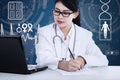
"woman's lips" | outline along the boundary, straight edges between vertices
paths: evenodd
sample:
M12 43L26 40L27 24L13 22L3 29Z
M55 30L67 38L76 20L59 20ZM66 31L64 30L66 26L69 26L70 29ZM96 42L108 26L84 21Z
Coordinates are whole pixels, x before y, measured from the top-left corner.
M58 20L57 23L60 24L65 23L62 21Z

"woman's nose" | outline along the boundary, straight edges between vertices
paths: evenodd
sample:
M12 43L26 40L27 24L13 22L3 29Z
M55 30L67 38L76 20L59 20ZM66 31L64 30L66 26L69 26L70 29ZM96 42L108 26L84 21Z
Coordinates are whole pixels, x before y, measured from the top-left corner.
M62 18L63 18L63 15L61 14L57 17Z

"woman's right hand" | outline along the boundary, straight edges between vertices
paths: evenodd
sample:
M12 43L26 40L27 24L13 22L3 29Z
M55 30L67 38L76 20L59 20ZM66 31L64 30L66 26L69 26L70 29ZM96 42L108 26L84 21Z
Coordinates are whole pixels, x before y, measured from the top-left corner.
M78 61L76 60L71 59L70 61L63 61L65 60L59 61L58 65L58 69L60 69L71 72L76 72L74 71L80 70L81 67L80 66Z

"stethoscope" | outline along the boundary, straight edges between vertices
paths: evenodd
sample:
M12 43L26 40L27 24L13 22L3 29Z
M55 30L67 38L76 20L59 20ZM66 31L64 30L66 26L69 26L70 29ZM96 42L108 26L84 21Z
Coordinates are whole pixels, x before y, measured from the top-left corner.
M62 45L63 41L64 42L62 38L57 34L57 24L53 24L53 28L55 29L55 36L53 38L53 42L55 50L56 55L57 57L57 52L56 48L55 43L56 38L60 39ZM72 54L74 53L75 49L75 45L76 35L76 28L74 23L74 36L73 49L72 51L73 53L70 55L74 55L76 54ZM66 60L66 58L62 58L62 60Z

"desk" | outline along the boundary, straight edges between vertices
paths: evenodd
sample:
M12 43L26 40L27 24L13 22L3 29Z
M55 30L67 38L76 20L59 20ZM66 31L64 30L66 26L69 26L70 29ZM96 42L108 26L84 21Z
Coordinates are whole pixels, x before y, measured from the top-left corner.
M48 69L44 71L39 72L31 74L23 75L25 74L18 74L6 73L2 73L1 71L0 76L0 80L120 80L120 66L111 66L107 67L103 68L104 67L91 68L92 70L96 71L96 74L89 74L89 71L87 74L73 75L63 75L60 73L59 72Z

